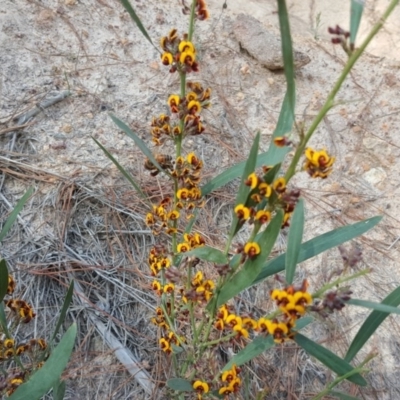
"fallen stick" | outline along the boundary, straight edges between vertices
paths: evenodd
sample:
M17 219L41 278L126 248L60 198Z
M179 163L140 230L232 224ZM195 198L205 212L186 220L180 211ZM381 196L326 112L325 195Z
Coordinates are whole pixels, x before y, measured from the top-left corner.
M70 96L71 92L69 91L64 91L59 94L51 98L44 100L38 104L31 110L27 112L15 117L13 120L17 120L17 125L22 125L28 122L29 120L37 115L45 109L61 101Z

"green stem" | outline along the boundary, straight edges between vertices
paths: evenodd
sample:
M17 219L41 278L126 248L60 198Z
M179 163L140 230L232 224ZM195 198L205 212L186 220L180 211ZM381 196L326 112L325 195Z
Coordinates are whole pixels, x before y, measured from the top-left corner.
M354 51L348 60L342 72L330 93L329 94L324 105L313 121L304 138L301 142L284 177L287 183L295 173L295 170L300 158L304 152L306 146L319 124L328 112L334 105L334 99L348 75L357 61L363 53L368 45L381 28L400 0L392 0L390 4L378 22L374 26L371 31L358 49Z
M329 394L335 386L336 386L341 382L346 379L356 374L360 374L368 371L362 367L366 364L377 355L371 354L356 368L350 371L346 374L337 378L332 382L321 392L316 396L311 399L314 400L318 400Z
M195 7L197 3L197 0L193 0L192 2L191 9L190 20L189 25L188 40L191 41L194 33L194 29L195 13Z
M338 279L333 282L327 284L323 286L323 287L313 294L312 293L312 298L320 298L326 291L343 283L352 280L356 278L367 274L371 272L371 269L365 269L363 270L358 272L354 274L347 277L341 278Z
M234 332L230 334L221 338L199 344L200 348L207 347L205 348L216 345L220 343L225 342L230 340L237 335L237 332Z

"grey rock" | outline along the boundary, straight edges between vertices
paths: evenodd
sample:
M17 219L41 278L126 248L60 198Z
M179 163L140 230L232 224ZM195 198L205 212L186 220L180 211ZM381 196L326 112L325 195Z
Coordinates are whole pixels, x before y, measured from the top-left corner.
M279 37L265 28L261 22L252 16L241 13L237 17L234 23L234 34L242 49L244 50L252 57L269 70L279 70L284 68L281 47L281 41ZM294 50L294 64L297 69L307 64L311 61L310 57L304 53Z

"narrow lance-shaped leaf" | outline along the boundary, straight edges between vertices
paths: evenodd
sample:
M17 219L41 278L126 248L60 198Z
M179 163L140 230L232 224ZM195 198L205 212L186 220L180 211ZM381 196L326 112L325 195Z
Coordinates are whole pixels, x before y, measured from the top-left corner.
M357 299L351 299L347 301L346 302L346 303L354 306L358 306L362 307L379 311L390 314L391 313L396 314L400 314L400 308L380 303L377 303L369 301Z
M352 396L349 395L341 392L335 391L330 391L329 394L334 396L340 399L341 400L360 400L359 398Z
M18 214L20 213L26 202L31 196L33 192L33 188L30 188L17 203L15 207L7 219L0 233L0 242L2 241L17 218Z
M7 293L8 287L8 270L6 262L3 258L0 262L0 302L1 304L4 298Z
M120 0L125 9L127 10L130 15L132 19L136 24L139 29L146 39L155 47L151 39L143 25L140 19L137 15L133 8L128 0Z
M190 392L194 390L191 383L188 380L180 378L172 378L167 381L167 386L171 389L173 390L180 391Z
M362 15L365 3L365 0L351 0L350 24L350 41L351 45L355 44L357 34L361 20Z
M300 248L298 263L302 262L334 247L338 246L363 234L376 225L382 218L380 215L354 224L338 228L321 235L302 244ZM282 254L264 265L260 273L253 283L256 284L270 276L278 273L284 270L285 266L285 259L286 255Z
M65 368L71 355L75 340L77 329L76 324L73 324L64 335L58 345L53 351L42 367L31 376L28 381L19 386L13 394L8 398L11 400L39 400L44 395L56 384Z
M10 339L12 338L9 331L8 330L7 320L6 318L4 306L4 302L0 302L0 323L2 330L5 334L6 336L6 338Z
M254 259L248 259L240 270L222 287L217 299L217 307L222 305L239 293L251 286L254 279L258 276L263 264L264 264L265 260L269 255L274 245L280 231L283 220L283 213L280 209L267 227L259 236L258 243L262 252Z
M349 362L354 358L359 351L382 323L386 319L389 314L387 312L377 311L373 311L367 318L362 325L353 340L349 348L345 357L345 360ZM387 296L381 303L382 304L397 307L400 305L400 287L398 287Z
M96 143L103 151L105 154L114 164L122 174L131 184L146 202L149 202L148 198L143 192L140 187L135 181L129 173L125 170L105 147L93 137L92 138Z
M204 197L209 194L215 190L229 183L235 179L243 175L244 168L246 164L246 161L243 161L234 165L215 177L201 188L201 192ZM257 168L263 165L274 165L282 161L282 160L289 150L289 147L283 147L279 148L272 143L268 151L260 154L257 157L257 161L255 167Z
M138 136L122 121L113 115L110 115L115 124L129 136L135 143L146 157L161 171L167 174L167 175L171 175L169 173L164 170L156 160L151 151L147 146L143 140Z
M250 189L245 183L249 175L254 172L256 163L259 144L260 134L258 133L255 138L246 163L243 173L242 178L236 199L235 204L236 205L245 203L249 195ZM229 236L230 240L236 233L239 222L238 218L234 212L232 221Z
M200 247L199 247L184 253L184 256L193 256L199 258L199 259L211 262L218 264L227 264L228 260L225 254L221 251L217 249L207 246L202 246Z
M288 100L288 104L294 119L295 101L295 90L294 67L294 61L292 43L289 21L289 17L285 0L278 0L278 14L280 27L282 48L282 52L284 64L284 69L287 85L287 90L286 95Z
M73 295L74 289L74 281L72 280L66 295L64 301L56 326L50 341L51 342L54 340L58 333L61 326L64 322L67 311L71 303Z
M286 256L285 260L286 280L287 284L292 284L294 278L296 267L298 262L302 239L303 235L304 223L304 203L303 199L300 199L295 208L290 224L290 228L288 236L288 240Z
M333 353L329 350L299 333L297 333L294 337L295 342L305 350L309 354L317 359L326 366L338 375L341 376L346 374L354 369L350 364ZM365 386L368 384L363 377L359 374L353 374L346 379L360 386Z

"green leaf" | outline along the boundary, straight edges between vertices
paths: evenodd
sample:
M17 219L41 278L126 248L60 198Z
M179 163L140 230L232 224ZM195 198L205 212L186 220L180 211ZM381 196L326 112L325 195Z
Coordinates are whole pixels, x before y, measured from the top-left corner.
M306 337L299 333L297 333L294 337L295 342L305 350L309 354L317 359L334 372L339 376L345 375L354 369L352 366L332 352ZM347 380L360 386L365 386L368 384L365 380L361 375L357 373L348 377Z
M142 139L138 136L122 121L113 115L110 115L111 118L117 126L127 134L135 143L146 157L157 167L159 171L163 172L170 176L170 174L161 167L154 157L153 154Z
M330 391L329 394L334 396L342 400L359 400L359 398L352 396L349 395L341 392L335 391Z
M203 246L199 247L184 253L184 256L192 256L197 257L203 260L218 264L227 264L228 260L225 254L221 251L217 249L207 246Z
M218 307L225 303L239 293L251 286L253 281L259 274L263 264L270 253L280 232L283 219L283 212L280 210L271 221L267 227L259 236L258 240L256 240L260 247L261 252L255 259L248 259L240 270L227 282L222 287L217 299L217 307Z
M354 338L349 348L345 357L345 360L349 362L354 358L359 351L382 323L389 315L387 312L377 311L375 310L369 315L360 328L358 332ZM400 305L400 287L398 287L387 296L381 303L382 304L391 306L396 307Z
M338 246L363 234L376 225L382 218L380 215L366 220L332 230L306 242L301 245L299 254L298 263L302 262L334 247ZM256 284L262 281L268 277L284 270L285 266L285 259L286 255L282 254L269 262L265 265L253 284Z
M215 177L201 188L201 192L204 197L209 194L215 190L229 183L243 174L244 168L246 164L246 160L234 165ZM274 165L280 162L283 158L290 150L288 147L279 148L274 145L271 145L268 151L258 155L256 164L255 168L261 167L263 165ZM278 133L277 136L281 136Z
M59 380L53 387L53 400L63 400L65 395L66 387L65 381L63 381Z
M10 339L12 338L9 331L8 331L6 315L5 316L4 302L0 302L0 323L2 330L5 334L8 339Z
M245 204L249 195L251 188L244 183L248 178L248 176L254 172L256 163L259 146L260 133L257 133L244 168L242 178L236 198L235 205ZM240 223L236 213L233 213L233 216L229 236L229 241L235 235L242 225L242 223Z
M92 138L96 143L103 151L105 154L114 164L122 174L131 184L141 196L143 198L149 203L148 197L144 194L140 187L135 181L129 173L125 170L105 147L93 137Z
M19 386L13 394L8 398L11 400L34 400L39 399L49 391L56 384L65 368L71 355L75 340L77 329L75 322L67 331L44 365L31 376L28 381Z
M350 42L353 46L355 44L356 38L360 23L364 7L364 0L351 0L350 26Z
M26 202L31 196L33 192L33 188L30 188L17 203L17 204L7 219L0 233L0 242L2 241L17 218L18 215L24 206Z
M64 301L55 329L51 338L50 342L53 342L59 331L59 330L65 319L66 314L72 300L74 289L74 281L72 280L66 295Z
M178 391L192 392L194 390L191 383L187 380L180 378L172 378L167 380L167 386L172 389Z
M7 293L8 285L8 270L6 261L3 258L0 262L0 302L4 302L3 301L4 298Z
M286 1L282 0L278 0L278 12L281 36L282 50L283 59L284 63L284 69L287 85L287 89L285 99L287 98L288 106L293 119L294 119L295 103L295 85L294 62L292 43L289 20L288 12L287 10Z
M400 308L387 305L381 303L377 303L369 301L362 300L356 299L351 299L345 302L349 304L366 308L372 309L386 313L391 314L389 313L400 314Z
M286 281L288 284L292 284L294 278L296 267L298 262L302 239L303 235L304 223L304 203L303 199L300 199L295 208L290 224L290 228L288 238L287 250L285 259Z
M279 171L281 167L281 163L277 163L279 164L274 165L264 176L263 178L265 182L265 183L270 184L275 180L275 178Z
M130 15L132 19L136 24L139 29L146 39L155 47L151 39L143 25L141 21L135 12L133 8L128 0L120 0L125 9L127 10Z
M267 336L258 336L253 339L245 348L240 351L235 355L233 357L224 367L222 371L223 372L232 368L233 364L240 366L248 362L254 358L258 356L267 350L275 346L274 338L270 335Z

